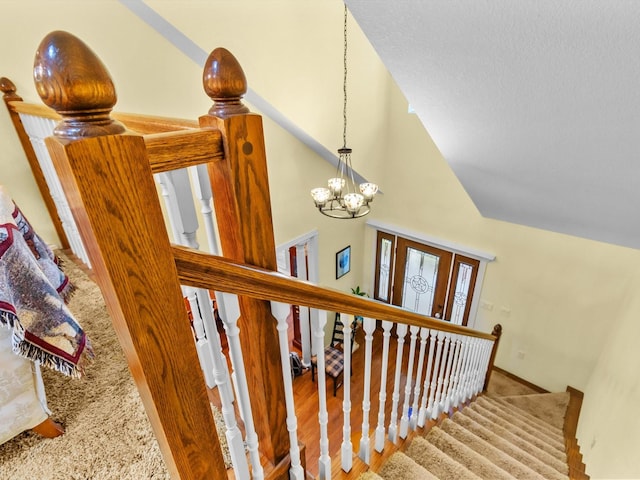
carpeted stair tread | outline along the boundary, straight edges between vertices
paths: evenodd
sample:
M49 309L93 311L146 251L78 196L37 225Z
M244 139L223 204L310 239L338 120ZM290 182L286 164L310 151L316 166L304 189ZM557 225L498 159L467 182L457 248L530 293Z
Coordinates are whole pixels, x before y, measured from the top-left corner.
M401 452L395 452L389 459L378 473L384 480L406 479L407 480L439 480L438 478L408 456Z
M525 396L509 397L510 401L505 400L508 397L483 397L496 405L504 408L533 424L537 424L542 428L553 433L563 438L563 429L564 417L566 413L566 406L563 401L563 397L555 397L556 394L539 394L535 396L541 399L540 405L535 407L533 396ZM532 403L527 409L519 407L517 398L527 399L522 404ZM561 422L561 428L556 427L555 422Z
M558 480L567 478L561 472L553 468L549 463L560 463L560 467L564 467L557 459L540 450L536 447L529 444L525 441L507 431L501 427L497 427L495 432L474 420L471 415L466 415L461 412L456 412L452 418L454 422L462 426L504 453L518 460L540 474L544 478L550 480Z
M550 447L543 442L539 442L537 438L531 436L515 427L511 427L508 423L498 422L493 418L488 418L474 409L471 405L460 412L480 425L481 425L520 448L525 450L543 462L552 467L559 472L563 474L567 474L566 456L555 449ZM565 458L559 458L562 454Z
M564 420L570 397L569 392L561 392L557 393L539 394L502 397L501 400L515 406L531 415L533 417L538 418L548 423L561 432L564 427Z
M362 473L358 478L358 480L384 480L383 478L374 472L370 471L369 471Z
M481 478L495 480L508 480L513 478L511 475L482 456L466 445L438 427L433 427L424 438L430 443L438 448L472 472Z
M519 479L544 480L542 476L517 459L492 445L485 440L463 426L449 419L445 419L440 426L441 429L473 450L480 455L512 476Z
M557 435L549 430L545 430L538 425L526 421L516 415L512 414L507 407L501 407L482 397L479 397L474 404L492 413L513 425L530 434L539 438L560 451L564 451L564 438Z
M462 465L458 463L439 449L420 436L415 436L406 451L407 455L439 479L444 480L456 479L457 480L483 480Z
M556 428L549 423L544 421L513 405L500 399L483 396L478 399L480 404L487 408L491 408L499 414L503 414L522 422L535 429L554 440L563 440L564 436L562 431Z

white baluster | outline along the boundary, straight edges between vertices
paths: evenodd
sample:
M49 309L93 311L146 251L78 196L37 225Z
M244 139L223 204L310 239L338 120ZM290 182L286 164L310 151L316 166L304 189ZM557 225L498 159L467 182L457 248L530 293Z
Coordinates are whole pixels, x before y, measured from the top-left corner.
M434 405L435 403L435 395L437 388L438 375L439 371L439 367L442 355L442 350L444 342L444 332L438 331L437 333L436 350L434 365L433 371L431 376L430 389L428 404L426 413L429 418L433 418L433 413L435 409Z
M404 439L407 437L409 426L409 410L411 397L413 377L413 369L415 357L415 348L418 334L420 330L420 327L411 325L410 328L410 346L407 372L405 384L403 408L400 424L400 430L399 434L400 438Z
M264 472L260 461L259 444L251 409L249 392L240 341L238 323L240 312L237 296L223 292L221 295L226 307L226 316L223 320L236 380L237 392L238 399L241 409L244 414L243 419L245 426L247 450L248 448L252 468L253 478L258 479L264 478Z
M344 337L343 348L344 359L343 380L343 438L341 446L341 463L343 471L347 472L351 471L353 459L353 449L351 441L351 434L350 417L351 407L350 394L351 372L351 342L353 315L339 314L340 321L343 325L343 333Z
M424 328L420 328L420 347L416 375L415 386L413 394L413 403L411 409L411 414L409 417L409 423L411 430L416 430L417 426L419 410L419 405L422 383L422 373L427 342L429 330L423 327Z
M326 393L325 359L324 352L324 330L326 323L326 312L319 312L318 316L312 317L311 321L312 331L312 340L314 345L314 349L317 353L317 371L319 408L318 415L320 430L320 456L318 461L319 467L319 480L327 480L331 478L331 459L329 455L328 427L328 417Z
M362 428L361 427L362 434L360 442L359 454L359 458L368 465L370 461L369 415L370 411L371 370L373 335L376 325L376 320L369 318L363 318L363 329L365 333L365 359L364 382L364 390L362 406L363 413Z
M220 250L218 238L215 227L215 221L212 206L212 196L211 185L206 164L201 164L189 168L195 195L199 200L201 204L201 213L203 217L205 231L206 233L208 246L210 254L219 255Z
M299 306L299 317L300 337L302 356L302 363L307 367L311 364L311 355L310 310L307 306ZM308 278L307 267L307 257L304 244L302 245L296 245L296 269L298 278L303 279L303 280Z
M445 371L447 363L447 359L449 358L450 334L446 332L444 334L444 343L441 362L437 381L437 387L432 408L431 418L435 420L441 412L440 402L440 398L442 393L442 389L444 381Z
M483 353L480 371L480 377L478 387L478 392L482 391L488 370L488 366L492 349L493 342L491 340L483 339Z
M207 340L206 349L203 353L211 364L211 368L215 384L219 389L220 396L225 399L231 404L234 400L227 361L222 351L221 343L213 310L213 303L210 297L208 290L197 288L196 294L200 308L199 311L202 316L202 321Z
M472 389L475 369L475 364L478 351L478 339L474 337L471 341L471 351L468 372L467 377L465 381L464 392L464 401L466 401L472 397L473 395Z
M461 341L460 349L458 365L456 370L455 379L455 383L452 394L453 402L453 407L459 407L461 402L460 387L463 381L464 375L464 367L467 357L468 337L464 335L460 335L460 343Z
M421 428L425 426L427 416L429 415L427 408L427 403L429 396L429 388L431 381L432 372L431 368L434 361L435 346L438 332L435 330L430 330L429 349L427 357L428 357L422 396L418 418L418 424Z
M384 448L385 436L385 418L386 396L386 391L388 364L389 345L391 333L390 333L393 326L393 322L384 320L382 321L383 335L383 348L381 370L381 376L379 396L379 402L378 421L375 436L375 450L378 452L382 452Z
M453 356L450 369L447 369L443 391L443 400L441 403L445 412L450 412L452 405L452 393L455 381L455 374L459 357L460 349L460 342L458 334L452 334L452 344Z
M289 471L291 480L304 480L305 475L300 460L300 451L297 436L297 418L295 412L294 397L291 373L288 338L288 329L287 318L290 312L291 306L280 302L271 302L271 311L277 322L282 371L284 384L287 416L287 428L289 433L291 466Z
M397 349L394 384L394 390L392 396L392 404L391 417L388 432L388 437L391 442L395 444L398 438L398 407L400 396L400 385L402 362L403 351L405 339L408 329L407 324L396 324L397 344Z

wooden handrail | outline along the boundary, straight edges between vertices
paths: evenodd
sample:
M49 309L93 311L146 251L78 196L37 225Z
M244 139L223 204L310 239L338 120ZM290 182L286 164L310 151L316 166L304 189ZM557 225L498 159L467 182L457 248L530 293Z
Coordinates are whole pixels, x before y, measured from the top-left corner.
M198 128L198 121L166 117L126 113L121 113L113 112L111 116L114 119L124 124L128 129L141 134L151 134ZM39 117L57 120L61 120L62 117L54 110L44 105L26 102L21 100L12 100L7 103L9 108L14 112Z
M259 268L178 245L172 245L173 252L180 281L186 285L242 295L263 300L272 300L326 310L381 319L491 340L496 338L492 335L412 312L384 303L292 278L276 272Z

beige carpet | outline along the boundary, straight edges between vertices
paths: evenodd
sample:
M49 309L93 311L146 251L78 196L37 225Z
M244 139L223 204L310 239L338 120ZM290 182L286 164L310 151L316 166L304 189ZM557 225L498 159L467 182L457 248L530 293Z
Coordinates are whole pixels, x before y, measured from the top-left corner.
M380 477L385 480L432 479L506 480L511 479L561 480L569 478L562 426L568 402L569 394L539 394L524 386L517 384L504 375L494 372L489 389L490 394L478 398L469 406L451 416L425 434L414 437L404 452L397 452L388 459L376 475L372 473L361 476L362 480L375 480Z
M52 371L43 371L49 406L53 413L53 418L65 424L66 434L54 439L44 439L28 431L0 446L0 480L33 480L116 480L169 479L153 434L114 332L98 287L72 262L67 259L64 269L78 289L70 303L70 308L91 339L96 355L95 361L87 370L86 378L79 380L70 379ZM221 421L218 411L215 420ZM223 451L227 445L223 438Z

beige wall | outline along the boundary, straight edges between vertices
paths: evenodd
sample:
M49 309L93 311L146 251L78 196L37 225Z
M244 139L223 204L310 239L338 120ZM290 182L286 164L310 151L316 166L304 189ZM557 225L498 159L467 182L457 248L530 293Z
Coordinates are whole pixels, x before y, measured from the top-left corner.
M588 468L601 477L640 473L635 454L639 446L638 425L622 418L621 410L605 410L605 399L625 409L638 401L637 369L640 356L632 341L637 338L640 303L634 295L640 288L638 251L482 218L414 115L407 114L406 103L358 30L352 27L350 81L349 145L354 149L354 164L365 176L379 183L385 194L375 200L372 218L497 255L486 271L482 299L494 305L493 310L479 309L477 325L486 332L499 321L505 330L496 364L550 390L564 390L567 384L586 391L585 407L579 433ZM215 2L170 2L157 0L148 2L205 50L224 45L238 56L253 89L330 150L341 146L341 5L339 1ZM201 69L116 1L15 1L3 1L0 19L0 37L5 48L0 51L0 74L12 78L25 98L36 100L31 78L32 56L41 38L51 30L65 29L79 36L98 53L113 75L119 95L118 110L194 118L208 110L210 102L201 91ZM308 190L332 174L333 168L269 119L264 119L277 244L319 229L321 282L345 290L359 284L371 290L371 230L365 227L365 219L349 222L330 220L312 211ZM0 139L4 149L0 162L0 177L45 239L56 240L5 112L0 113ZM335 251L352 244L352 273L335 282ZM634 427L634 435L618 437L627 427Z

